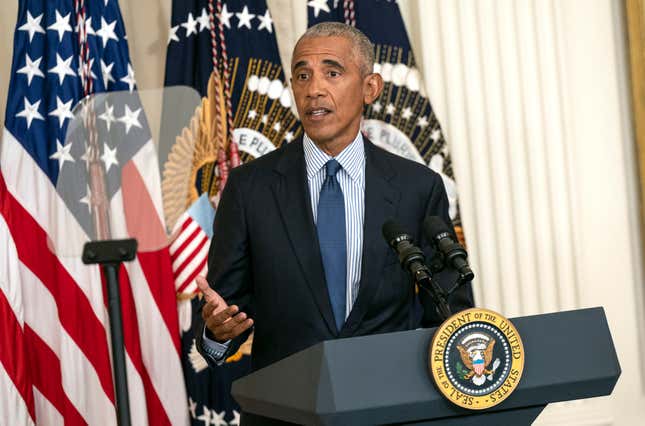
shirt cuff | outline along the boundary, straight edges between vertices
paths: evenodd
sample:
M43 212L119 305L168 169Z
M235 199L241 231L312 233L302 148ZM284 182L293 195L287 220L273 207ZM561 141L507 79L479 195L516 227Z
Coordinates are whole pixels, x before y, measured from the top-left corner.
M205 326L204 328L202 336L203 347L204 351L214 359L219 366L225 361L225 355L231 341L231 339L223 343L220 343L207 337Z

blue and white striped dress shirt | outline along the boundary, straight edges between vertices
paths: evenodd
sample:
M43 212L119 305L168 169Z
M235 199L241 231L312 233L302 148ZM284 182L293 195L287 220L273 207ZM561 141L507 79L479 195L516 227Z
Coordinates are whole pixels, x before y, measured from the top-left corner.
M347 251L346 304L345 318L348 317L358 294L362 262L363 232L365 205L365 156L364 141L360 131L354 141L335 157L330 156L324 152L305 134L303 138L303 147L314 222L316 221L319 195L326 176L325 165L330 159L335 158L342 167L336 175L343 193L345 202L346 243ZM204 348L219 364L224 362L224 357L229 341L222 343L209 339L204 332L203 337Z
M313 217L316 222L319 194L326 177L325 164L333 158L337 160L342 167L336 175L343 193L345 205L346 242L347 252L346 303L346 311L345 318L348 317L358 293L362 262L363 228L365 205L365 154L363 137L359 131L356 139L334 158L324 152L305 134L303 138L303 145Z

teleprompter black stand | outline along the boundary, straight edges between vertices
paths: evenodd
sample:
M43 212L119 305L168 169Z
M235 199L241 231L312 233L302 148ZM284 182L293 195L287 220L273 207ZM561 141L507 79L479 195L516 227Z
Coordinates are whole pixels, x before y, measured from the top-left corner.
M138 242L134 239L125 239L123 240L109 240L88 242L84 246L82 259L85 264L101 264L107 283L108 307L110 325L116 398L117 419L119 426L130 426L130 416L123 332L123 327L118 276L119 269L122 262L134 260Z
M412 425L478 425L527 425L532 423L548 403L607 395L611 393L620 375L621 371L603 308L592 308L557 313L516 318L512 320L522 338L525 351L524 371L518 389L500 404L484 411L470 411L453 405L437 391L428 373L428 347L436 329L426 329L326 341L311 347L236 381L233 385L233 395L244 411L264 416L302 424L325 425L370 425L381 424Z

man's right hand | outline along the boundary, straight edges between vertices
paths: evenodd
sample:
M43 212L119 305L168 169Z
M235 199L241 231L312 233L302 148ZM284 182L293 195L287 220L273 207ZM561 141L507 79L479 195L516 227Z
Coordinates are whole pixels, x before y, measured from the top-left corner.
M204 277L199 276L196 280L198 286L204 296L206 303L202 310L202 317L208 330L215 336L215 340L222 343L235 338L243 333L253 325L253 320L247 316L244 312L239 312L239 308L235 305L229 306L219 294L212 289Z

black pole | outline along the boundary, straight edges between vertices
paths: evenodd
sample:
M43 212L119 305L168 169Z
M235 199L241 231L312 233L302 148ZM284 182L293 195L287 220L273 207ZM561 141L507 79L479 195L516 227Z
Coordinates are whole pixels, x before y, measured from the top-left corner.
M108 309L110 321L110 332L111 336L113 364L116 398L117 417L119 426L130 426L130 414L128 392L125 355L123 329L118 272L121 263L115 264L104 264L103 268L106 278L107 283Z
M415 282L419 288L425 291L429 294L435 305L437 314L438 314L442 322L444 321L452 315L451 311L446 299L446 293L436 282L428 272L427 268L424 268L415 272L414 277Z
M101 264L107 284L108 309L110 324L110 333L112 348L112 360L115 386L117 419L119 426L131 426L128 392L122 318L118 272L123 261L132 261L136 255L137 243L135 239L126 239L124 240L108 240L87 242L84 247L82 260L86 264Z

